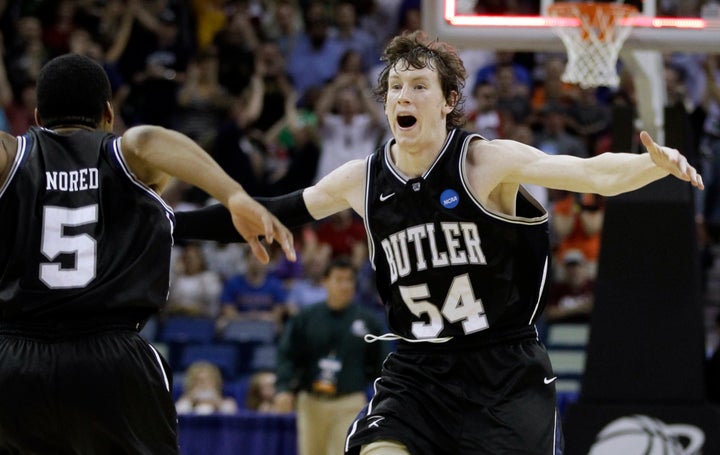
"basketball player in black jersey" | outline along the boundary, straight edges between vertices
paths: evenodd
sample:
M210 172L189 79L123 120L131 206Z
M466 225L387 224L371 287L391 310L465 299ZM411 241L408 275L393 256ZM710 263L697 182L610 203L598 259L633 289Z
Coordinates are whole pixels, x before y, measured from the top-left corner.
M265 203L289 225L320 219L350 207L363 217L369 238L369 252L391 331L380 338L398 340L397 350L386 359L372 399L349 429L345 452L366 455L489 455L506 454L555 455L562 452L562 438L556 406L555 378L545 349L538 340L534 324L544 308L549 262L548 213L521 185L532 184L577 192L613 195L637 189L670 174L703 189L702 178L678 151L656 144L645 131L640 135L648 154L608 153L588 159L557 155L552 157L531 146L508 140L489 140L457 129L462 120L461 97L466 71L454 48L418 32L395 37L382 55L386 64L376 88L394 137L369 158L346 163L307 189ZM189 236L200 236L198 222L189 217L178 218L178 230ZM207 210L205 221L221 212Z
M158 195L172 175L202 188L230 208L239 231L249 240L258 258L267 263L268 255L257 236L278 239L290 260L294 257L291 234L266 209L250 198L203 150L185 136L159 127L135 126L119 137L112 134L113 114L109 81L102 68L87 57L66 54L51 61L41 70L37 84L36 126L19 138L0 132L0 454L178 454L175 410L170 391L171 374L158 352L138 335L139 328L165 305L168 291L170 252L173 241L174 214Z

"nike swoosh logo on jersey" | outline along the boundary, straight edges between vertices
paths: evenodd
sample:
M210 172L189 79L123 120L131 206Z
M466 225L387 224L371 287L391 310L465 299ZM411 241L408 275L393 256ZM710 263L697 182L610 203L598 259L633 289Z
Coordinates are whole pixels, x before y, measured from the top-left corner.
M549 378L545 377L544 379L544 383L546 384L550 384L556 380L557 378L557 376L553 376L555 377Z
M386 195L381 193L379 197L379 199L382 203L383 202L387 200L395 195L394 191L393 193L388 194Z
M372 428L373 427L377 428L379 427L379 423L386 418L383 416L372 416L368 418L368 420L373 419L375 419L373 421L369 422L368 427L368 428Z

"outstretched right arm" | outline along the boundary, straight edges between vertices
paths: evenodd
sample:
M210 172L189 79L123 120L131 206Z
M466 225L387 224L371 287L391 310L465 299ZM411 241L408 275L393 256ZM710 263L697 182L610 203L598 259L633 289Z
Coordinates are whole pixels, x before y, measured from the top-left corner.
M289 259L295 260L295 252L292 246L292 233L263 207L249 197L240 184L233 180L207 153L188 137L180 133L160 127L152 126L137 126L126 131L122 138L121 146L123 156L137 177L159 193L166 186L170 176L174 176L182 180L205 190L230 210L232 224L250 245L254 254L264 263L269 262L269 256L264 247L260 244L259 237L264 236L268 242L277 239Z
M364 216L365 160L354 160L343 165L326 176L315 185L295 192L272 198L256 198L263 205L283 223L292 228L321 219L348 208L353 208L359 215ZM200 209L176 213L176 224L175 237L179 239L210 240L225 242L243 242L242 238L234 233L231 225L228 211L220 203Z

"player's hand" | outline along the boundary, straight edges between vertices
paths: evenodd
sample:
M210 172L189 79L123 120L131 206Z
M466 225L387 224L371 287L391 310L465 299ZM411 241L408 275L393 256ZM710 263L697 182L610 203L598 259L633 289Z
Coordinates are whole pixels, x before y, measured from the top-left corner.
M675 149L657 144L646 131L642 131L640 135L640 139L648 151L653 162L658 166L666 170L679 179L690 182L694 186L704 190L704 184L701 176L694 167L689 164L685 156Z
M259 237L264 237L267 245L277 240L289 261L296 262L296 257L292 234L274 215L244 192L238 192L228 199L228 208L231 214L234 226L248 243L253 253L263 264L267 264L270 259L268 252L261 242Z

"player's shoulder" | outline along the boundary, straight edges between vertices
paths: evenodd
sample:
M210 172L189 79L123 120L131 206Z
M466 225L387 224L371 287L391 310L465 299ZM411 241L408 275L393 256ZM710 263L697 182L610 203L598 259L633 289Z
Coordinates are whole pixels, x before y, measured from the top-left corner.
M529 148L526 145L511 139L495 139L489 140L478 136L471 138L468 148L468 156L478 158L493 160L500 160L505 159L511 154L521 152L525 148Z
M364 178L366 170L367 163L366 159L354 159L343 164L338 167L321 179L327 181L344 182L349 183Z
M4 147L8 147L6 146L11 145L13 146L17 145L17 137L13 135L6 132L0 131L0 144Z
M7 167L14 161L17 150L17 138L14 136L5 132L0 132L0 178L4 175Z

